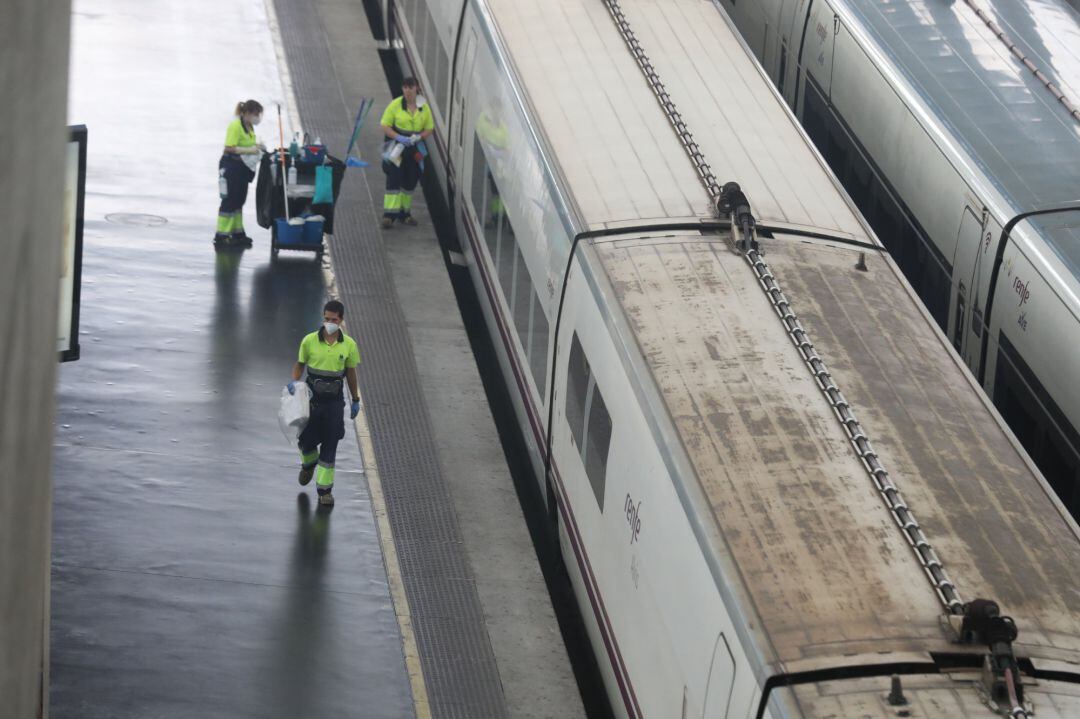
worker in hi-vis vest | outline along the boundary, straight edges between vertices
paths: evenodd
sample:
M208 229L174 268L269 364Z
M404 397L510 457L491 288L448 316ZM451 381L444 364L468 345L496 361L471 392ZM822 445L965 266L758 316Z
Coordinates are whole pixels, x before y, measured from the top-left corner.
M344 385L347 380L351 399L350 417L355 419L360 409L356 367L360 360L356 342L341 330L344 311L343 303L332 299L324 307L322 328L303 337L299 348L298 359L292 370L292 380L287 386L289 393L294 395L296 383L300 381L306 367L306 382L311 391L310 419L299 437L301 464L298 480L301 486L306 486L315 475L320 505L334 505L333 489L337 443L344 437Z
M425 141L434 131L433 116L429 105L420 98L418 82L414 77L406 77L402 84L402 95L391 102L383 113L380 123L387 140L384 149L382 167L386 177L382 228L390 228L395 219L412 226L417 224L411 214L412 194L423 171L427 149Z
M261 122L263 110L261 103L251 99L237 103L235 110L235 118L227 127L223 153L219 163L219 191L221 198L214 241L215 247L250 247L253 241L246 235L243 225L243 207L246 201L249 183L257 176L255 171L265 149L257 140L254 127Z

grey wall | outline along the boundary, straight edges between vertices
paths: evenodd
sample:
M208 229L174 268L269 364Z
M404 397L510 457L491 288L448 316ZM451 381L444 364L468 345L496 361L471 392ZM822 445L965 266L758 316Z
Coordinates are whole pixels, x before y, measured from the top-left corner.
M4 0L0 23L0 700L3 719L23 719L47 714L49 585L51 517L50 463L52 451L56 346L56 300L58 287L69 46L70 0Z

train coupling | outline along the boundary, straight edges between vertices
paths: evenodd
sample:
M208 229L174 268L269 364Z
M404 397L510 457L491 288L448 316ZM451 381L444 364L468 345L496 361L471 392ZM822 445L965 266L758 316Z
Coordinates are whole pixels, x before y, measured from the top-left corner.
M963 616L950 617L950 623L956 634L957 643L973 645L987 645L989 652L983 656L982 682L992 703L998 707L1012 707L1023 712L1024 695L1019 666L1013 651L1012 643L1018 638L1018 630L1013 618L1001 614L999 605L995 601L986 599L976 599L964 605Z
M735 250L743 254L752 250L759 251L756 232L756 221L752 214L749 201L736 182L727 182L721 189L721 193L717 203L717 216L730 218L732 231L732 239Z

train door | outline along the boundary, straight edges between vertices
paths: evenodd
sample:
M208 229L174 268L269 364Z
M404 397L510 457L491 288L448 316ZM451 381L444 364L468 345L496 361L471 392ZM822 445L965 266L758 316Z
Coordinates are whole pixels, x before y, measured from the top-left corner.
M803 79L803 92L809 91L808 85L811 77L826 99L830 96L835 39L840 27L839 18L828 3L823 0L808 0L802 28L798 56L799 71L798 76ZM796 103L799 103L797 87L796 92Z
M963 210L953 262L953 283L956 295L955 308L952 326L952 340L955 348L973 372L978 372L978 363L984 322L979 274L984 245L984 229L986 214L981 207L977 208L967 203Z
M466 123L466 97L475 59L477 40L475 27L468 28L461 61L454 76L454 86L452 90L452 115L450 132L452 136L450 143L456 164L461 167L461 159L464 155L465 141L467 135L465 131Z
M705 705L702 719L724 719L728 716L729 703L735 680L735 663L733 654L722 631L716 641L706 690Z
M777 88L782 97L787 101L789 95L785 90L793 84L788 78L795 68L795 58L793 53L797 51L797 45L792 41L799 0L782 0L777 15L776 31L777 61L776 70L774 76ZM799 37L795 34L796 42Z

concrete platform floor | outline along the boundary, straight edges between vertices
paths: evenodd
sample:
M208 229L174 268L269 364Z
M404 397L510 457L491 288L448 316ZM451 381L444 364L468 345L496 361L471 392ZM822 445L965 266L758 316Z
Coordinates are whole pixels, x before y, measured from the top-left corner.
M54 463L51 716L60 717L395 717L425 715L432 704L416 700L404 654L400 619L410 613L390 592L376 515L355 437L349 432L338 448L337 506L330 512L315 509L313 488L296 486L296 455L276 426L277 401L301 336L316 327L327 290L324 269L312 255L285 253L271 265L266 233L254 223L253 196L246 207L246 225L256 244L247 252L214 253L210 243L216 211L216 166L225 127L238 100L255 97L268 108L258 134L270 146L277 136L275 103L290 106L264 0L110 2L75 0L69 121L90 127L82 306L82 359L61 368ZM429 225L397 234L387 251L396 296L406 320L440 461L460 524L468 527L462 548L472 565L510 716L581 716L574 683L439 255ZM386 86L365 26L333 26L334 13L362 13L360 3L322 3L317 8L329 34L348 45L339 57L354 84L342 92L373 94ZM365 216L374 217L381 179L377 169L352 177Z

